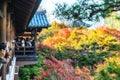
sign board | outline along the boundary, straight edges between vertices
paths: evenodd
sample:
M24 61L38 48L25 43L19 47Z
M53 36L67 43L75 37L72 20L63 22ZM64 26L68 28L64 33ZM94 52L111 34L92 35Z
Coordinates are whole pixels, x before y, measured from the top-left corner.
M3 18L3 14L1 10L0 11L0 18Z
M35 29L37 28L33 29L31 33L35 35L37 31L36 30L38 29Z

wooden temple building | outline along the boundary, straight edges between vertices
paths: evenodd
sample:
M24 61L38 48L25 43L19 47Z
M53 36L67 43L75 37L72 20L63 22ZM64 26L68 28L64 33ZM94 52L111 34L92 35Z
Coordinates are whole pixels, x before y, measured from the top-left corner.
M18 80L18 74L19 66L22 66L30 64L34 64L37 62L36 47L36 40L37 32L39 32L43 29L41 28L46 28L49 26L50 26L47 20L46 15L45 16L46 11L43 10L43 11L36 12L38 7L41 2L41 0L0 0L0 80ZM28 37L33 39L33 41L32 46L28 46L24 45L25 46L19 46L19 51L18 49L15 45L15 39L19 37L23 37L27 38ZM3 46L4 43L7 46ZM5 49L2 48L5 47Z

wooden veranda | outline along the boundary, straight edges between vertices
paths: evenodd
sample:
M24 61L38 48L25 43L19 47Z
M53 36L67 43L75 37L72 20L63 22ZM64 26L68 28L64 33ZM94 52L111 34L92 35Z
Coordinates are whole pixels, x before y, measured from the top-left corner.
M29 25L39 5L41 1L42 0L0 0L0 44L5 43L6 47L3 51L2 48L1 48L0 57L0 80L18 80L18 75L19 65L20 64L16 65L16 59L17 61L21 61L23 62L22 64L26 62L23 61L37 61L37 57L35 53L36 53L35 46L36 46L35 44L37 32L42 30L42 26L39 25L39 29L37 25L37 28L36 25L32 25L35 27L31 28ZM21 49L21 53L16 51L15 43L14 39L17 37L23 36L27 36L34 37L34 45L30 47L20 47ZM29 33L31 34L25 34L25 32ZM48 25L44 26L46 27L50 26ZM33 54L32 52L33 50ZM34 58L33 56L34 54ZM26 65L28 64L24 64ZM1 45L0 46L1 47Z

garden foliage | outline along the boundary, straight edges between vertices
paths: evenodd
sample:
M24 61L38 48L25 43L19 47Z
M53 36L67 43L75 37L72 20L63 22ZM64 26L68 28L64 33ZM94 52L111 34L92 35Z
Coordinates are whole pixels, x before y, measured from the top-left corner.
M58 23L54 22L48 29L44 29L39 35L38 37L37 48L37 53L42 56L44 57L42 58L39 57L39 63L35 65L31 65L24 67L26 68L21 68L21 75L25 75L26 77L22 80L26 80L32 76L32 79L41 80L88 80L118 80L120 79L119 75L120 76L119 57L120 51L120 31L116 29L103 26L95 29L88 29L84 27L69 27L67 26L63 23ZM25 74L23 73L26 72Z
M76 68L72 68L74 67L71 65L72 60L71 59L61 60L63 61L58 60L53 56L51 56L50 59L46 59L44 62L45 65L47 69L46 70L42 69L41 68L42 75L40 76L42 76L41 80L91 80L90 74L88 69L84 67L81 69L80 69L78 65Z
M42 66L43 61L43 57L39 55L38 56L38 63L34 65L27 65L23 67L20 68L19 73L19 80L28 80L36 78L36 76L39 76L41 74L40 69Z
M51 59L50 55L51 56L52 55L57 59L61 61L63 60L70 59L74 62L71 63L74 69L77 66L81 67L79 68L86 67L91 71L89 72L93 75L94 75L97 68L100 68L95 66L99 64L104 64L105 60L105 59L113 57L119 54L120 50L120 37L119 33L120 31L116 29L103 26L93 30L94 29L89 29L82 27L76 27L72 28L65 26L67 25L61 24L54 22L52 26L46 30L42 30L44 31L40 34L39 35L38 39L39 41L37 45L38 45L38 52L42 55L47 59ZM103 73L106 74L107 77L109 73L103 70L101 74ZM46 38L43 38L44 37Z

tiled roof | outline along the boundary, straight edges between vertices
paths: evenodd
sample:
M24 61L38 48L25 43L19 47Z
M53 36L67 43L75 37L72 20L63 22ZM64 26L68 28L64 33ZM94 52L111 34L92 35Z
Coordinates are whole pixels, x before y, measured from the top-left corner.
M35 28L45 28L51 25L49 23L48 21L45 13L47 12L44 10L43 11L39 11L35 13L33 17L28 26L29 29L29 27L32 28L32 27Z
M91 25L84 22L79 21L75 21L73 24L73 26L83 26L90 27Z

